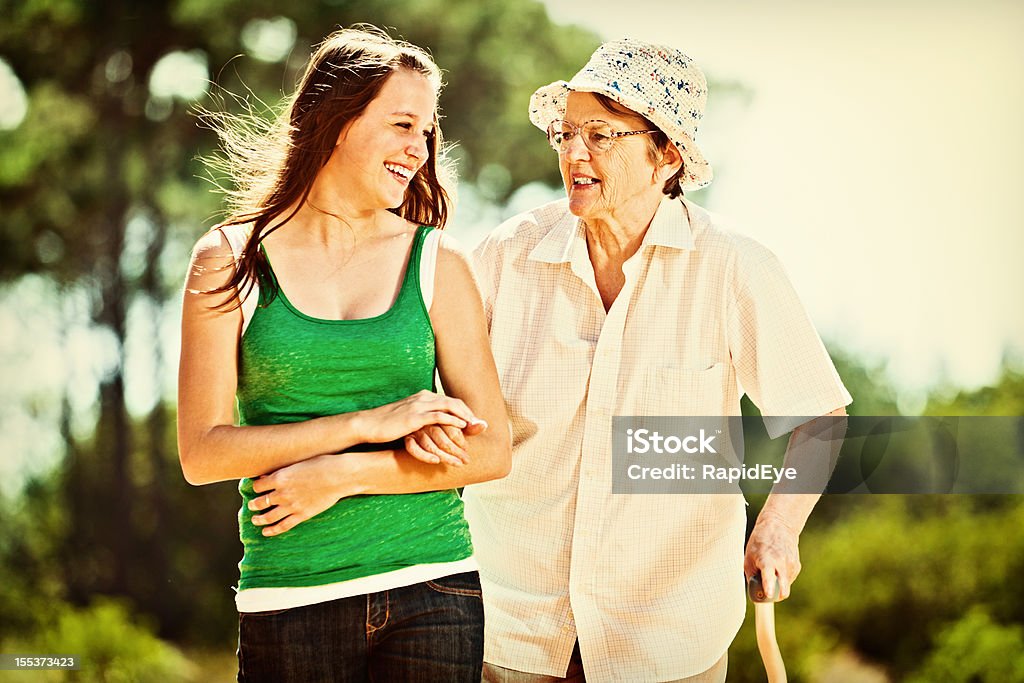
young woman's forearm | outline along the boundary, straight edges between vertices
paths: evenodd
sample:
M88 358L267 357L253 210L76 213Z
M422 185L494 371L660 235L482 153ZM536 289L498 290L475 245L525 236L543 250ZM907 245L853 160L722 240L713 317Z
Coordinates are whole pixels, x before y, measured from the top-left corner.
M337 453L363 442L365 438L362 426L366 411L317 418L297 423L257 426L216 425L188 436L179 437L180 460L185 478L191 484L198 485L262 475L321 454Z

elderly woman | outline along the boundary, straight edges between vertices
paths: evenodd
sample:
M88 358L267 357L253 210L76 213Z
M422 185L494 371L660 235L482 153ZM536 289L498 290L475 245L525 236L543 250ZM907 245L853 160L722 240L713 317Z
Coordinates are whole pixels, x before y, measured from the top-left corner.
M725 680L727 649L744 617L743 575L758 574L785 599L799 570L798 535L818 496L772 494L758 518L744 555L745 507L739 495L612 495L612 415L739 416L741 387L767 416L811 416L767 423L773 436L796 428L789 449L814 416L843 413L851 399L774 254L747 237L721 229L709 213L681 196L711 182L712 170L694 141L707 97L706 79L690 58L673 48L626 39L603 44L574 78L540 88L531 99L530 116L555 150L568 197L515 217L494 231L475 252L495 359L513 426L513 472L507 479L468 486L465 500L484 587L486 618L485 681Z

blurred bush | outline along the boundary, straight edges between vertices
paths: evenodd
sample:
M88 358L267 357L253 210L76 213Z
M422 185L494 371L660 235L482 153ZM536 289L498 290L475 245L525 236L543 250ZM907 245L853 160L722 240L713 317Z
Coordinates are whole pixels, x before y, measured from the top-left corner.
M12 653L42 653L79 656L81 664L80 671L30 671L11 673L9 679L13 681L20 675L24 680L43 681L84 680L111 683L156 683L193 680L193 668L179 650L152 635L152 625L141 623L124 604L110 599L99 599L83 610L66 605L53 607L54 620L35 633L21 638L4 640L0 646L1 651Z
M870 668L886 672L891 680L1024 682L1022 634L1024 627L1024 601L1010 591L1024 571L1024 502L1012 496L873 496L832 496L822 501L834 509L850 502L845 514L825 524L812 525L801 538L802 571L790 599L776 606L778 638L792 681L847 681L855 678L821 677L835 659L853 653ZM755 645L752 607L730 653L730 681L764 681L764 672Z
M1020 625L1006 626L996 623L984 608L974 606L959 620L942 630L935 639L935 648L915 674L906 680L910 683L998 683L1024 681L1024 629Z

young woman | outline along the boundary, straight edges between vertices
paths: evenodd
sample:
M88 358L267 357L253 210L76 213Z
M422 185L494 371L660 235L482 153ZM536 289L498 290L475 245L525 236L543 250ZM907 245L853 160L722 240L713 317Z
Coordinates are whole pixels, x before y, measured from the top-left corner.
M253 139L237 119L221 118L217 127L238 188L231 218L202 237L195 247L184 294L179 391L179 453L185 478L193 485L240 478L240 533L244 548L236 601L240 614L239 681L480 680L484 626L479 581L458 487L506 475L511 464L508 422L488 344L481 299L464 254L439 231L447 217L448 199L439 179L438 68L424 51L372 29L334 32L315 51L293 98L273 131ZM435 393L435 369L445 393Z

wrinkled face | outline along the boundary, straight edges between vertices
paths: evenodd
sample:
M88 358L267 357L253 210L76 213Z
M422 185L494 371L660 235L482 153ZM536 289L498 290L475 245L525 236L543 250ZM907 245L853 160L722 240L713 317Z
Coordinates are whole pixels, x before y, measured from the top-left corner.
M580 135L576 135L565 151L559 153L560 170L568 196L570 212L585 220L603 220L627 215L638 208L659 200L662 184L648 152L647 144L642 135L619 137L608 151L596 153L586 147ZM568 95L565 120L578 126L594 119L608 122L615 131L647 130L644 120L635 114L614 113L607 110L592 93L572 92Z
M421 74L407 69L400 69L387 78L376 98L369 103L361 115L342 130L336 147L328 163L337 179L337 187L347 200L367 209L396 208L402 204L410 181L427 161L429 154L427 142L433 136L436 105L436 89L429 79Z

